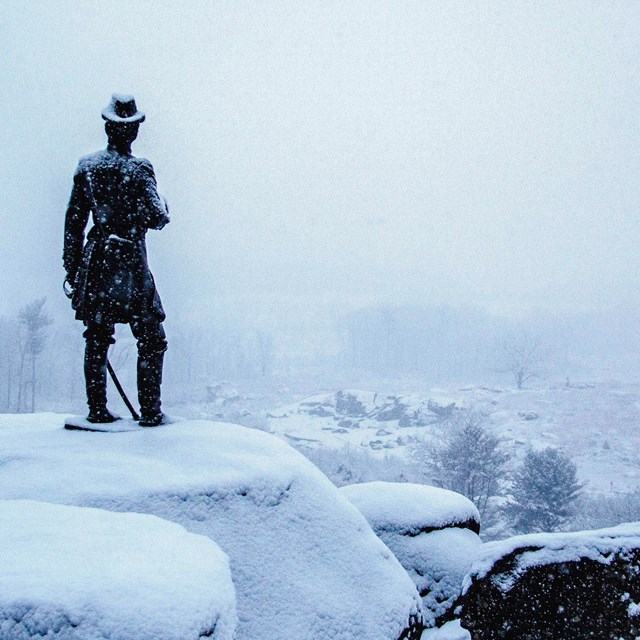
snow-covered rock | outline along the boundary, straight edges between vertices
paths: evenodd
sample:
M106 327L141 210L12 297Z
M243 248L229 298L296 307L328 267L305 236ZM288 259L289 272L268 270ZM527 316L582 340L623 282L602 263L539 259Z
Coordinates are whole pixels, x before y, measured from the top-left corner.
M433 626L449 618L451 610L460 594L463 580L481 545L479 535L480 518L476 506L465 497L455 492L424 485L405 483L372 482L345 486L340 489L366 518L378 536L393 552L414 581L425 606L425 624Z
M471 637L468 631L460 626L459 620L454 620L444 624L442 627L427 629L426 628L420 640L470 640Z
M306 640L392 640L417 637L421 626L421 602L415 587L396 559L372 532L365 519L313 465L291 447L269 434L235 425L202 421L186 421L163 427L127 433L91 433L62 430L63 416L45 415L16 420L14 416L0 416L0 499L28 499L153 514L183 525L188 531L209 536L228 554L237 597L239 640Z
M640 523L630 523L612 528L593 531L523 535L484 545L465 581L461 625L470 630L473 640L508 637L548 640L564 637L579 638L635 638L640 636ZM509 629L509 635L504 635L504 629Z
M334 393L315 396L306 399L288 408L289 413L305 414L323 417L330 417L337 422L342 422L346 418L351 420L351 428L358 428L360 422L364 420L374 420L379 423L398 421L400 426L424 426L438 421L441 417L438 412L444 410L448 414L453 407L444 408L431 401L411 396L386 395L372 392L356 390L340 390Z
M233 640L236 627L236 602L227 556L208 538L189 533L182 527L153 516L129 513L124 514L89 508L66 506L26 500L0 501L0 638L17 640L38 637L85 640L186 640L207 637L217 640Z
M333 393L310 396L299 402L270 411L267 415L268 430L294 444L314 448L327 447L335 449L350 446L361 447L382 457L391 449L406 449L405 445L416 440L418 435L423 434L426 428L447 418L454 411L454 404L443 406L429 399L408 395L388 395L380 393L346 389Z

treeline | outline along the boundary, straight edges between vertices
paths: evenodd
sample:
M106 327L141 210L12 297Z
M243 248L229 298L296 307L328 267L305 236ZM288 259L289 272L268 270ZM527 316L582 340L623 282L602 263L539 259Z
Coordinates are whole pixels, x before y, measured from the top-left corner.
M12 316L0 317L0 412L27 412L47 410L84 410L84 383L83 364L84 344L82 324L70 318L54 319L47 309L46 299L42 298L23 306ZM206 385L216 380L271 376L275 372L276 356L272 333L244 325L183 321L169 328L169 349L165 367L163 395L170 402L196 401L205 394ZM116 334L117 342L110 350L109 359L125 386L134 395L137 349L128 327L119 324Z
M263 316L256 320L250 313L237 314L212 313L210 317L170 317L166 324L169 342L162 395L171 402L196 401L204 397L206 385L216 381L303 375L311 372L331 382L332 378L356 376L362 373L386 378L413 375L431 384L462 383L502 384L521 387L547 380L581 380L606 372L623 375L629 380L638 376L637 330L640 322L636 312L621 311L562 318L538 317L516 322L497 317L476 309L436 307L376 305L360 309L341 316L318 313L312 320L289 317L285 326ZM10 316L0 317L0 412L18 412L49 409L71 410L70 401L84 398L82 364L83 352L82 325L68 316L63 319L51 318L44 298L25 305ZM111 362L130 389L135 389L135 344L127 327L119 327L117 343L110 353Z

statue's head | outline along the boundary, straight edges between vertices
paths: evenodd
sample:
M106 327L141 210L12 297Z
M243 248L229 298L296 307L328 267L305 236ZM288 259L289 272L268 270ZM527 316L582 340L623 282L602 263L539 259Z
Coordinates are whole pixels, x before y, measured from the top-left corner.
M102 111L102 117L105 121L105 130L110 142L119 143L130 143L134 141L138 134L139 124L145 120L145 113L138 111L134 97L130 95L118 94L113 94L110 104Z

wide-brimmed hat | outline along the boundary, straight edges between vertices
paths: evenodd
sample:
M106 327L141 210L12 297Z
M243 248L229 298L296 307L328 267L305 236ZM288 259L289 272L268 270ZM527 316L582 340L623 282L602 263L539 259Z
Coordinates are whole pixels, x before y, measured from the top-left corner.
M110 104L102 110L102 118L108 121L118 123L139 123L145 121L145 114L137 110L136 102L132 95L118 94L113 94Z

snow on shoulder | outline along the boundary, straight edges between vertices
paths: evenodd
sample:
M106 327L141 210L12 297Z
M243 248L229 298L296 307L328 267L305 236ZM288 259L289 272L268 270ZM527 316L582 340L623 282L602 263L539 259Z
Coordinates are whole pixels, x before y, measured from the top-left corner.
M314 465L287 444L272 435L233 424L189 420L158 429L138 430L125 433L95 433L63 430L64 416L35 414L27 427L13 416L0 416L0 498L41 500L56 503L151 514L183 525L188 531L209 536L228 554L237 598L239 640L361 640L396 640L401 637L415 637L422 622L422 603L412 581L387 547L377 538L361 514Z
M0 625L2 637L16 639L29 637L138 640L196 640L204 636L219 640L233 640L236 626L235 595L226 555L209 538L188 533L183 527L149 515L113 513L97 509L57 505L27 500L0 501Z
M420 484L375 481L371 482L344 486L340 490L361 512L376 531L390 530L414 535L420 532L455 526L463 526L478 531L480 523L479 512L473 503L463 495L452 491Z

